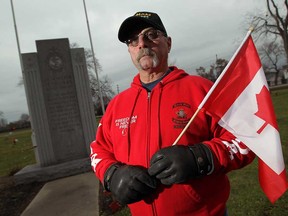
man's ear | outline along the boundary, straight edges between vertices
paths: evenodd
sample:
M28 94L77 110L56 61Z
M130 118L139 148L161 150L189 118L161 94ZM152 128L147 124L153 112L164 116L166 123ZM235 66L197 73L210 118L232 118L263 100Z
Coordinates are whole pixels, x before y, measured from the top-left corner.
M172 41L171 37L167 37L168 51L169 54L172 46Z

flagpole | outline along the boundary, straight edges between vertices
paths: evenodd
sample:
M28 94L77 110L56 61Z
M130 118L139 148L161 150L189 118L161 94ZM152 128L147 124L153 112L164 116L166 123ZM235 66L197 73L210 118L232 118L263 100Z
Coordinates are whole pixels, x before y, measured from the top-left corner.
M15 15L14 11L13 0L10 0L12 12L13 19L15 32L17 45L18 53L20 61L20 65L22 73L23 74L24 72L23 61L22 59L20 46L18 34L17 28Z
M180 139L186 131L193 121L201 109L199 107L195 112L194 114L186 125L185 127L179 135L172 145L173 146L177 144Z
M96 58L95 57L93 46L91 34L89 23L86 7L85 0L83 0L84 9L86 18L87 25L88 31L90 42L91 49L93 57L94 67L95 71L98 84L98 88L100 96L100 101L103 114L105 113L105 108L103 99L103 95L101 89L100 82L97 70Z
M172 145L172 146L177 144L180 139L186 131L193 121L204 105L214 90L217 86L220 81L225 74L228 69L234 60L236 56L239 52L243 45L251 34L253 30L252 26L247 33L244 39L232 57L220 75L215 82L206 95L198 107L194 114L186 125L185 127L176 139Z

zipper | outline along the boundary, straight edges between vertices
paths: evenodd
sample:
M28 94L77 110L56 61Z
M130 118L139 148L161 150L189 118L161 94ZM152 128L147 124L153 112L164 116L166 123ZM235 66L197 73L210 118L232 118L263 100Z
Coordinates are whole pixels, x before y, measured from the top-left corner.
M149 166L150 160L150 142L151 130L150 132L151 128L151 92L148 92L147 97L147 102L148 100L147 107L147 138L146 136L147 142L147 147L146 152L147 150L147 156L146 160L147 166Z
M147 107L147 137L147 157L146 162L149 167L150 161L150 145L151 127L151 92L148 92L147 95L148 104ZM152 212L152 216L157 216L156 208L154 200L151 204Z

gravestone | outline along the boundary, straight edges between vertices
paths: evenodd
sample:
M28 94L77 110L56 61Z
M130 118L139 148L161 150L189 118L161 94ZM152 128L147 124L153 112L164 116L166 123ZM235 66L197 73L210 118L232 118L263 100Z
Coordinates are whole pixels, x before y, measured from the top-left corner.
M85 56L83 48L70 49L69 40L66 38L62 39L42 40L36 41L37 53L28 53L22 54L23 65L24 67L23 75L29 112L31 118L32 132L32 140L36 156L37 164L26 167L15 175L16 179L21 177L26 176L26 182L33 179L36 175L38 179L56 178L91 170L89 157L91 141L95 139L96 122L95 118L89 81L86 64Z

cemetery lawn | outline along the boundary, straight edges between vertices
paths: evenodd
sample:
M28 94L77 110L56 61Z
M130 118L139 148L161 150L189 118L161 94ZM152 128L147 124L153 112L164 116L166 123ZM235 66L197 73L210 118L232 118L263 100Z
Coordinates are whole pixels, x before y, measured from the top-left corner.
M23 129L15 131L9 132L0 133L0 155L1 153L0 162L0 176L7 176L12 175L27 165L36 163L35 159L34 150L31 141L31 129L29 128L27 129Z
M13 175L22 168L30 164L34 164L35 162L34 150L33 150L31 142L31 129L22 129L17 131L0 133L0 200L0 216L9 215L13 216L20 215L45 183L33 183L21 185L15 185L13 181Z
M35 159L31 141L31 129L14 131L12 134L6 133L0 133L0 216L5 215L13 216L20 215L25 208L45 183L34 183L15 186L13 182L13 174L26 165L35 163ZM269 216L284 216L288 215L288 191L273 205L268 201L260 187L258 181L257 158L252 164L240 170L229 173L229 177L231 182L231 192L229 200L227 204L229 215L236 216L262 215ZM287 174L288 172L288 89L276 90L271 92L280 132L284 158ZM111 207L112 201L111 197L100 190L99 200L101 213L100 216L106 216L111 215ZM122 216L126 216L130 215L128 208L121 208L113 215ZM19 140L14 145L13 141L15 138Z

